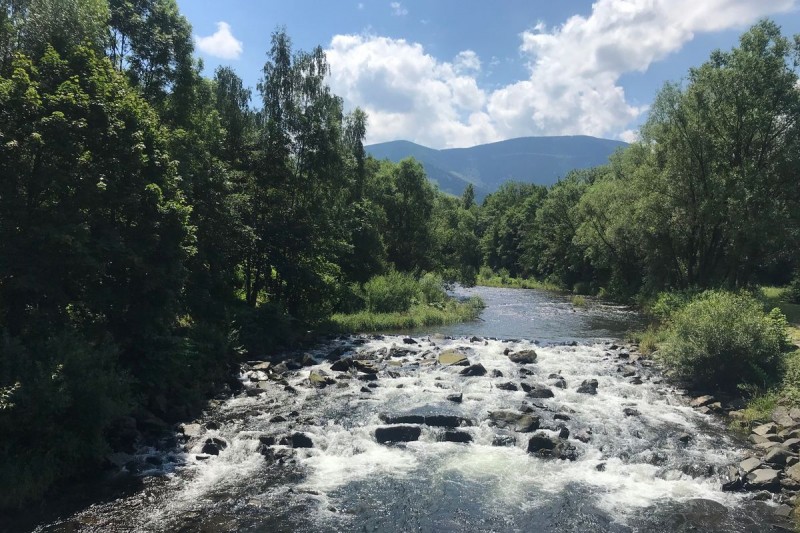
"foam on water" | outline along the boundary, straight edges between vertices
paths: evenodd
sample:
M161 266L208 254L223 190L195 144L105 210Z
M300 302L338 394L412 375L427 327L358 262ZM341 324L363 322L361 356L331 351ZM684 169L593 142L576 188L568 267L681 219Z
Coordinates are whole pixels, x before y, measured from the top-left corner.
M410 346L400 336L388 336L356 346L350 339L338 343L357 358L369 358L379 369L378 386L362 393L363 380L333 372L324 357L335 346L327 345L312 353L320 363L287 375L290 390L275 382L262 396L240 396L223 402L211 416L221 424L218 430L208 431L180 457L188 464L169 473L153 501L132 501L124 522L129 529L154 531L178 528L186 516L196 516L204 524L210 515L228 517L218 529L261 528L284 530L351 529L366 520L376 521L372 529L436 528L439 522L426 522L415 514L412 523L393 522L395 515L430 507L445 515L449 512L443 498L470 504L452 511L470 527L498 509L504 510L503 529L524 531L530 513L564 501L577 500L604 514L621 527L653 506L699 499L713 500L733 509L742 502L742 496L722 492L715 471L741 458L743 453L719 422L688 407L684 398L647 366L638 365L639 386L617 369L628 361L618 358L604 344L539 346L530 341L514 341L425 338ZM517 434L516 446L491 446L497 429L489 424L488 412L500 410L518 411L523 404L532 405L545 433L556 436L561 424L570 429L569 443L577 449L576 461L542 458L527 453L528 434ZM380 415L449 414L472 420L473 426L458 428L472 437L472 444L442 442L443 428L423 426L420 440L400 445L377 444L374 430L386 425ZM314 447L294 450L296 464L269 464L259 452L261 435L283 436L302 431L312 439ZM481 363L488 371L485 376L465 377L459 373L464 367L442 367L435 362L438 353L448 348L464 352L472 364ZM531 399L523 392L497 388L507 382L545 385L553 391L553 398ZM229 444L219 455L197 461L205 438L220 437ZM538 355L536 364L518 365L502 353L534 348ZM308 386L309 371L324 371L338 382L320 390ZM578 393L577 387L588 378L599 382L596 396ZM288 509L300 495L307 495L302 512ZM553 386L550 374L559 374L567 383L565 390ZM585 443L572 438L581 430L591 430L591 440ZM446 400L456 392L464 394L461 404ZM687 446L677 439L684 431L693 437ZM410 350L405 356L391 357L392 349ZM352 502L377 501L378 509ZM569 421L553 420L555 413L567 414ZM635 409L639 415L625 416L625 408ZM270 508L275 516L252 510ZM285 422L270 422L277 415L287 418Z

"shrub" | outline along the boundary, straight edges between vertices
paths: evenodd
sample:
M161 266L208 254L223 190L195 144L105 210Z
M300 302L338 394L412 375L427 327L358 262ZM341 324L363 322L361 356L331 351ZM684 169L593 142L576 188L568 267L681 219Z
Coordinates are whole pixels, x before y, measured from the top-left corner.
M419 284L411 275L395 271L391 271L385 275L374 277L364 284L364 293L367 310L374 313L407 312L419 296L420 289Z
M665 344L660 353L664 361L678 377L688 380L698 386L729 390L738 386L765 387L777 372L782 351L787 343L785 317L776 309L766 315L759 301L744 292L739 294L722 291L706 291L672 314Z
M432 273L427 273L419 280L419 288L423 303L430 304L442 304L448 297L444 287L444 283L443 279L440 275Z
M585 308L587 305L587 301L585 297L580 295L576 295L571 298L571 302L574 307L576 307Z
M649 310L650 314L660 321L666 321L674 314L690 302L696 293L689 291L673 291L659 293L654 303L650 305Z

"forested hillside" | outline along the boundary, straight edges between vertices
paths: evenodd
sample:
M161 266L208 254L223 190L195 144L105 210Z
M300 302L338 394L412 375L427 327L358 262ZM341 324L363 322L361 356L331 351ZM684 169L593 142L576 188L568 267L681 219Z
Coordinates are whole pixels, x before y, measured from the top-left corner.
M0 0L0 435L0 506L17 505L38 497L57 482L97 467L108 452L121 446L130 427L154 431L188 417L231 382L232 364L291 343L302 333L323 330L336 313L407 311L414 305L442 308L442 280L474 284L479 272L543 279L565 289L626 298L667 289L744 286L764 280L786 282L797 269L800 220L800 93L796 71L800 45L781 36L780 29L766 20L744 34L738 49L716 53L682 82L664 86L637 143L617 153L608 165L574 171L552 186L506 183L478 206L472 184L460 196L446 195L431 186L420 163L410 158L396 163L369 158L364 147L369 118L359 108L349 113L325 82L329 67L323 49L296 50L286 30L278 29L264 45L265 59L260 84L251 91L231 68L220 68L208 79L193 53L192 30L173 0Z

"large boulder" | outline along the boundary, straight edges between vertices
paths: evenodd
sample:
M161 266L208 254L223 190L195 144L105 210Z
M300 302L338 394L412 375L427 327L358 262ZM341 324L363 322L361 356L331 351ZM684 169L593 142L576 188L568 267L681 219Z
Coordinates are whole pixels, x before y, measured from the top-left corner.
M422 430L417 426L411 426L399 425L401 426L380 427L375 430L375 437L377 442L383 444L390 443L415 441L419 439Z
M578 388L576 392L584 394L589 394L593 395L597 393L598 383L597 379L591 379L589 380L584 380Z
M535 453L539 454L543 451L549 451L554 449L557 443L550 437L543 433L537 433L529 439L528 445L527 449L528 453Z
M709 395L706 395L695 398L690 401L690 406L696 408L703 407L715 402L715 398Z
M465 354L462 353L455 350L446 350L439 354L438 359L439 364L443 366L469 366L469 362Z
M533 350L520 350L522 351L508 353L508 356L511 361L520 364L531 364L537 362L537 353Z
M534 431L539 428L540 420L538 416L529 414L506 411L494 411L489 413L490 424L502 429L510 429L522 433L528 433Z

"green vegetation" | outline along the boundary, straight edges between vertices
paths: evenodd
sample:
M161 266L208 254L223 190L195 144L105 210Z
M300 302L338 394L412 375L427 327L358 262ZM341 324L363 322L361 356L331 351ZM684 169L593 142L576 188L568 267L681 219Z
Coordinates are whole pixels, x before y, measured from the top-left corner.
M476 285L488 287L508 288L531 289L554 291L560 291L561 289L558 285L533 279L511 277L506 270L501 269L500 273L496 274L489 268L485 266L481 268L476 281Z
M485 305L479 297L473 297L464 301L457 301L446 294L442 277L433 273L427 273L418 280L411 275L391 271L385 275L377 276L364 283L363 287L353 287L354 298L351 312L333 314L326 328L339 332L365 332L388 331L441 325L476 319Z
M677 376L698 386L718 390L736 390L738 386L762 390L775 381L783 352L787 344L785 318L777 308L765 314L762 302L745 293L734 293L722 291L704 291L671 314L668 320L666 337L658 356Z
M364 311L347 314L334 314L331 318L330 330L341 332L386 332L432 326L437 326L454 323L475 320L480 314L484 306L483 302L478 298L472 298L464 302L450 301L437 305L419 303L412 305L407 312L398 312L376 313Z

